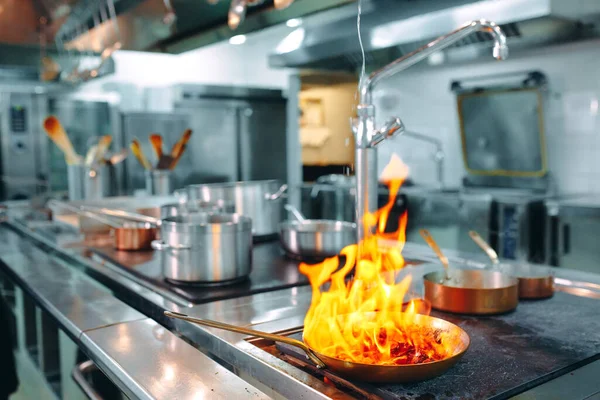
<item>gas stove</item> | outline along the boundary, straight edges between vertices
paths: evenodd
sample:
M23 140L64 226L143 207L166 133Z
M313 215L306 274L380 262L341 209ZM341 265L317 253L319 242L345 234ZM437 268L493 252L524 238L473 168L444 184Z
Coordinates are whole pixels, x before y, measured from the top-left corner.
M248 279L234 283L221 285L217 284L194 284L176 283L166 280L162 274L160 254L152 251L138 252L119 251L109 246L92 248L93 258L99 259L101 263L108 263L119 268L125 273L142 280L153 286L172 293L194 304L199 304L238 297L251 295L268 291L288 288L308 284L307 278L299 272L298 263L283 256L278 242L264 242L254 244L253 255L253 269Z
M521 301L516 311L505 315L485 317L461 316L433 311L433 316L447 320L461 327L469 334L471 341L470 347L458 364L439 377L423 382L408 384L372 384L349 381L324 369L320 370L297 348L283 344L277 344L261 339L249 339L251 343L274 356L324 382L351 398L387 399L506 399L527 391L562 375L568 374L584 365L596 362L596 368L600 368L600 321L597 317L598 301L594 299L578 297L559 292L551 299L539 301ZM301 340L302 329L287 331L288 336Z

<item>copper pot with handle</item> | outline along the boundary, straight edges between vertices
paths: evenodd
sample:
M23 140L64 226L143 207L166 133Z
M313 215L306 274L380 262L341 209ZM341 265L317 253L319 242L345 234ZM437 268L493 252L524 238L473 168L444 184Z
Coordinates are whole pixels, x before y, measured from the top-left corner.
M113 241L113 246L118 250L128 251L151 250L152 241L156 239L158 232L157 227L147 222L129 222L119 223L88 210L55 200L51 200L48 204L51 207L61 208L72 212L78 215L92 219L110 227L110 235Z

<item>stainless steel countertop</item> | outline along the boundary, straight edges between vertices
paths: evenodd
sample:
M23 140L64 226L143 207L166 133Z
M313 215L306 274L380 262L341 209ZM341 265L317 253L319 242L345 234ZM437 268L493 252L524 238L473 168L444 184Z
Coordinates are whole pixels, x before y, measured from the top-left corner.
M166 310L184 312L196 317L213 319L270 332L282 332L302 326L304 317L310 303L311 291L309 287L298 287L200 305L185 304L167 298L150 286L132 281L129 277L80 256L77 250L54 249L73 259L73 266L60 260L50 263L55 268L66 268L83 276L83 281L89 280L95 291L102 291L102 287L83 273L110 279L124 289L128 295L152 304L156 313ZM172 333L160 327L157 322L141 317L127 317L111 326L91 328L81 320L73 324L81 329L81 341L106 373L114 379L125 371L120 386L132 391L130 395L145 397L147 392L154 387L152 381L163 379L166 356L164 342L149 334L156 330L172 336L174 342L182 344L169 355L175 360L199 357L191 365L186 361L181 364L190 367L198 378L213 382L204 372L210 369L197 366L212 360L199 351L192 351L193 347L186 345ZM247 341L243 335L207 328L202 328L180 320L171 320L174 330L196 344L199 349L216 357L245 379L256 380L267 388L272 388L285 398L325 398L332 397L345 398L344 394L327 384L265 352ZM18 275L26 277L43 268L49 263L48 253L32 246L30 241L0 226L0 252L4 249L6 241L16 243L18 249L0 253L15 265L26 259L25 267L14 267ZM403 252L407 259L420 259L427 262L419 266L409 268L415 276L415 290L420 290L418 275L441 268L430 249L426 245L407 243ZM488 263L484 254L467 254L455 251L445 251L451 262L466 268L482 268ZM600 284L600 275L571 270L554 268L554 272L557 277ZM128 331L134 340L139 337L142 347L136 347L137 352L134 356L123 349L123 345L110 340L121 329ZM139 375L140 363L148 359L160 361L164 366L143 374L153 379ZM56 244L46 238L34 237L38 241L52 247ZM43 297L51 297L50 290L39 289L34 290ZM49 312L65 313L64 309L52 308L49 302ZM241 379L230 372L231 382ZM56 276L66 276L63 270ZM84 286L74 285L79 290ZM118 319L122 317L117 315L111 318ZM141 348L147 354L139 353ZM152 330L144 330L147 325ZM237 389L243 386L232 385Z
M182 339L118 299L106 288L80 270L54 255L42 250L4 225L0 225L0 269L27 293L33 297L40 307L53 316L58 323L113 382L132 399L159 399L170 398L185 399L206 398L229 399L238 396L242 398L263 399L269 397L187 343Z
M81 338L82 345L92 354L92 359L113 381L121 380L126 388L125 393L131 398L184 399L230 399L238 397L245 399L267 399L266 395L209 358L151 319L122 323L100 329L85 331Z

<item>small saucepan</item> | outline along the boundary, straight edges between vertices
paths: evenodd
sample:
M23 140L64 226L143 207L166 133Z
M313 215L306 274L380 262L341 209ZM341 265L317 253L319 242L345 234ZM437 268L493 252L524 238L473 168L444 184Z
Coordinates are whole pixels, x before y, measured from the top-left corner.
M294 258L307 259L315 259L331 257L339 254L344 247L356 243L356 224L348 222L333 220L315 220L305 219L303 215L294 207L288 204L284 208L294 215L297 221L285 221L280 224L280 240L283 248L288 256Z
M518 280L512 276L495 271L485 270L476 270L450 269L448 260L444 255L429 232L422 228L419 233L436 254L444 266L444 271L438 271L426 274L424 280L425 298L430 302L432 307L438 310L461 314L486 315L504 313L515 309L518 304Z
M121 224L117 223L112 220L103 217L91 211L86 210L55 200L49 201L49 206L53 207L62 208L75 213L80 216L84 216L97 221L110 227L111 229L110 234L114 241L114 247L118 250L129 251L148 250L152 249L151 244L156 238L158 231L155 226L146 222L126 222Z
M509 275L518 278L519 282L519 297L523 299L539 299L552 297L554 293L554 277L550 268L528 264L517 264L501 263L497 254L493 248L475 231L470 231L469 234L473 241L487 254L491 261L493 269Z

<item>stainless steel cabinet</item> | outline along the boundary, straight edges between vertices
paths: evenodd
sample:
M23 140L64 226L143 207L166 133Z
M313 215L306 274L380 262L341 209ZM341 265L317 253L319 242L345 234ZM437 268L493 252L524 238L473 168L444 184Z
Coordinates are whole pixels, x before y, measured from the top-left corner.
M600 201L593 197L575 199L552 201L546 202L547 218L546 225L547 229L546 252L548 256L547 262L553 265L561 267L597 273L600 272L600 249L598 245L598 236L600 232Z

